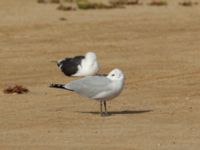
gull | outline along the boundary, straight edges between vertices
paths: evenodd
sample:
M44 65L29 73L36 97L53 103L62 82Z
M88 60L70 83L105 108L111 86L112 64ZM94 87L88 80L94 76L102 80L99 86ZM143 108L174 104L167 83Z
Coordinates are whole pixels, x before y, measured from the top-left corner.
M84 55L86 56L82 56L68 57L64 58L57 61L57 65L63 73L67 76L88 76L93 75L97 73L99 69L99 66L97 61L96 54L93 52L88 52Z
M99 75L93 76L89 76L76 80L69 82L65 84L50 84L49 87L54 88L59 88L67 90L72 91L88 98L96 100L100 102L100 114L101 116L105 116L109 114L107 112L106 101L107 101L112 99L118 96L121 92L123 88L124 84L124 76L123 72L119 69L114 69L106 76L97 76ZM105 111L103 113L102 106L103 105L104 105L104 109Z

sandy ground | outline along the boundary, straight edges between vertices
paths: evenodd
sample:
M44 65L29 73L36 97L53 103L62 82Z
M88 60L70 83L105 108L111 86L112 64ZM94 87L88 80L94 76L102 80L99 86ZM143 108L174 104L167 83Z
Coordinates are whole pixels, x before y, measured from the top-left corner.
M169 7L154 7L146 5L130 7L124 9L76 11L66 12L56 10L57 4L38 4L33 0L1 0L0 5L0 86L1 92L6 85L14 83L21 84L30 89L30 93L22 95L7 95L0 92L0 149L7 150L103 150L198 150L200 146L200 69L200 5L188 8L181 7L176 4L178 1L169 2ZM117 67L124 71L126 78L126 82L124 90L118 98L108 103L108 108L112 115L108 117L99 117L99 103L66 91L48 88L49 82L65 82L75 79L66 77L60 72L55 64L50 61L87 52L92 51L96 52L101 66L101 73L106 73ZM61 21L64 16L67 20Z

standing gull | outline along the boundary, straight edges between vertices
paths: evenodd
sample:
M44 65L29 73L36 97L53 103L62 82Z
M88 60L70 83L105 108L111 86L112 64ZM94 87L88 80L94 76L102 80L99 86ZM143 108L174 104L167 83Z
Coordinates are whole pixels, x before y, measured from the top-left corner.
M55 88L60 88L75 92L83 96L96 100L100 102L100 110L101 116L109 114L107 112L106 101L110 100L114 98L120 94L123 88L124 82L124 76L123 72L119 69L114 69L106 76L88 76L81 79L72 81L66 84L50 84L50 86L48 87ZM105 112L103 114L102 107L103 103L104 105Z
M93 52L89 52L84 55L86 56L77 56L69 58L69 57L62 59L57 61L57 65L63 73L67 76L87 76L96 74L99 68L98 63L96 58L96 54Z

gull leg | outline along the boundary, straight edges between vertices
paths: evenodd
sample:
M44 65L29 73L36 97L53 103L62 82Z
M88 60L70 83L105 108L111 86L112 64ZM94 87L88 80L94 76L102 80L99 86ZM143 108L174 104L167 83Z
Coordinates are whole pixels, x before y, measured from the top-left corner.
M102 100L100 100L100 115L103 116L102 107Z
M105 100L104 103L105 115L108 115L106 102Z

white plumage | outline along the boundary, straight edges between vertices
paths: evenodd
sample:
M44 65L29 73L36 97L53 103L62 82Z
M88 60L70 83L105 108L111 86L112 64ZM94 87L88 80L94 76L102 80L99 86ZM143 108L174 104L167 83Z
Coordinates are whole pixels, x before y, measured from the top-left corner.
M68 57L57 61L57 64L61 71L67 76L85 76L94 75L98 72L99 68L99 66L97 60L96 54L93 52L89 52L84 55L86 56L82 56Z
M66 84L51 84L50 87L66 89L77 93L88 98L100 101L100 109L101 115L103 115L102 110L102 104L104 104L105 112L105 114L107 114L106 103L107 100L110 100L118 96L121 92L123 88L124 82L124 76L123 72L119 69L114 69L106 76L88 76L81 79L72 81Z

